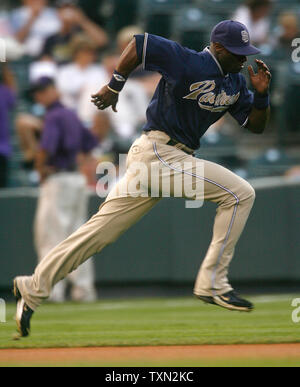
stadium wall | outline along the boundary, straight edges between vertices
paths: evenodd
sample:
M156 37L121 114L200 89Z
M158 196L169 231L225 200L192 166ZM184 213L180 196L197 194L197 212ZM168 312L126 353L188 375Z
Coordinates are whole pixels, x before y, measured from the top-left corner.
M164 199L141 221L121 237L118 242L106 248L101 255L95 257L96 277L97 283L106 284L112 283L121 286L142 283L146 284L157 283L173 284L180 283L192 283L210 242L213 222L216 206L207 202L202 209L186 209L184 201L180 199ZM256 189L257 195L256 202L243 235L239 242L231 270L231 280L240 282L255 281L262 283L266 281L297 281L300 277L300 245L299 241L300 219L300 183L279 185L270 182L269 186L260 187L258 181ZM10 286L12 278L19 274L31 274L36 264L36 256L33 245L32 229L38 193L34 190L8 191L0 193L0 207L1 219L0 236L1 256L0 289L6 289ZM90 197L90 214L95 213L102 201L95 196Z

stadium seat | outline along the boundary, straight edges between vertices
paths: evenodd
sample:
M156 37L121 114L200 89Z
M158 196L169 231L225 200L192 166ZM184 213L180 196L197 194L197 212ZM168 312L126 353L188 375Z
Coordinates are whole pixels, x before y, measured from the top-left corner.
M283 150L274 148L275 149L270 149L256 159L250 161L247 166L248 174L249 178L261 177L272 176L281 176L285 174L290 168L298 163L298 161L288 156Z
M283 127L284 129L280 132L283 137L284 133L291 134L297 134L297 138L292 135L292 143L300 143L300 122L299 118L300 102L300 62L298 63L291 63L288 69L288 75L286 79L287 83L285 90L283 101L283 110L284 118L283 116L284 123Z
M192 0L140 0L139 11L139 21L143 24L144 28L147 32L162 36L169 38L171 37L172 23L172 18L178 8L183 6L192 2Z
M210 33L212 28L216 23L217 21L214 16L208 14L196 7L185 7L178 10L175 15L173 21L172 32L172 36L177 40L184 46L186 46L197 51L203 50L205 46L209 44L210 38Z
M219 22L223 19L228 19L235 11L239 6L243 4L243 1L239 0L196 0L196 4L202 9L211 14L214 15L219 18Z
M193 3L193 0L140 0L140 9L141 13L149 15L149 14L156 13L166 13L173 12L175 8L179 7L184 5Z
M300 6L300 4L299 0L273 0L273 11L274 13L278 13L283 11L287 11L291 9L295 9Z
M31 61L32 60L26 57L22 59L15 62L10 62L10 66L16 78L18 84L18 88L21 90L25 90L28 86L29 82L29 77L28 79L29 73L29 68Z
M97 0L97 2L95 5L95 0L78 0L78 4L89 18L99 25L104 26L107 19L108 14L105 14L105 0ZM126 0L124 0L125 4Z
M110 0L108 1L102 1L102 5L97 6L100 8L100 17L105 20L105 27L108 31L112 33L116 33L125 26L132 25L137 23L138 7L138 0ZM95 9L95 0L90 0L90 7ZM97 13L97 7L96 11Z
M196 157L201 159L203 158L206 160L213 162L218 163L231 170L242 169L244 163L238 155L236 141L234 137L218 132L213 132L209 131L201 138L201 145L200 149L196 151Z

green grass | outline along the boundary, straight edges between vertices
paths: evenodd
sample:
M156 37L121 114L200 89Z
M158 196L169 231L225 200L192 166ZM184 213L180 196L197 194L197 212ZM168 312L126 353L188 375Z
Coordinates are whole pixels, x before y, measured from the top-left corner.
M231 312L213 306L205 305L193 298L169 299L156 299L113 301L105 301L87 305L78 305L70 303L61 305L44 304L34 316L32 323L32 334L30 338L19 341L13 341L12 336L15 331L15 325L13 318L15 311L14 305L7 305L7 324L0 324L0 348L36 348L69 347L110 346L176 345L221 344L256 343L277 343L300 342L299 328L300 324L293 323L291 317L292 311L291 302L296 296L291 296L278 297L260 297L252 298L256 305L256 311L250 314Z
M197 360L186 360L184 359L180 361L176 360L162 361L147 361L107 362L100 361L96 362L85 362L83 361L79 363L67 361L60 363L38 363L35 362L30 365L28 362L18 363L0 363L0 367L26 367L30 366L35 367L89 367L163 367L228 367L300 367L300 360L294 359L241 359L239 360L235 359ZM117 369L114 371L118 372Z

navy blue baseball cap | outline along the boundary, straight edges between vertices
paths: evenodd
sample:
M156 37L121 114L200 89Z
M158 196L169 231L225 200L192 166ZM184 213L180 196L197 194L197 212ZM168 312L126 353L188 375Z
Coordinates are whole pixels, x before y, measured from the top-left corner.
M51 86L55 85L55 83L54 79L46 76L43 76L39 78L31 83L28 91L32 94L39 91L42 91Z
M229 20L225 20L216 25L213 30L211 36L211 42L219 43L223 46L230 52L234 54L239 55L245 56L259 54L260 50L250 44L250 37L249 32L246 26L240 22Z

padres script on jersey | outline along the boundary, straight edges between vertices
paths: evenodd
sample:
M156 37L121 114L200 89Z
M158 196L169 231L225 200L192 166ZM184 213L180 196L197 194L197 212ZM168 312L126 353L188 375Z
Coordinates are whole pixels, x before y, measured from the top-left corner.
M136 35L137 51L145 70L161 72L162 77L147 111L147 123L143 129L147 131L155 129L163 131L173 138L193 149L200 148L200 139L210 126L217 121L228 111L238 122L242 126L246 125L253 101L253 93L247 89L245 77L241 74L225 74L217 60L207 47L203 52L197 52L181 46L177 43L148 33L144 35Z
M223 91L217 95L213 92L216 87L215 81L205 81L199 82L191 85L190 90L193 92L183 98L189 99L196 100L198 96L202 96L198 99L198 103L201 108L207 110L214 112L222 112L227 110L229 106L233 105L238 99L240 95L240 91L237 95L227 95L225 91Z

